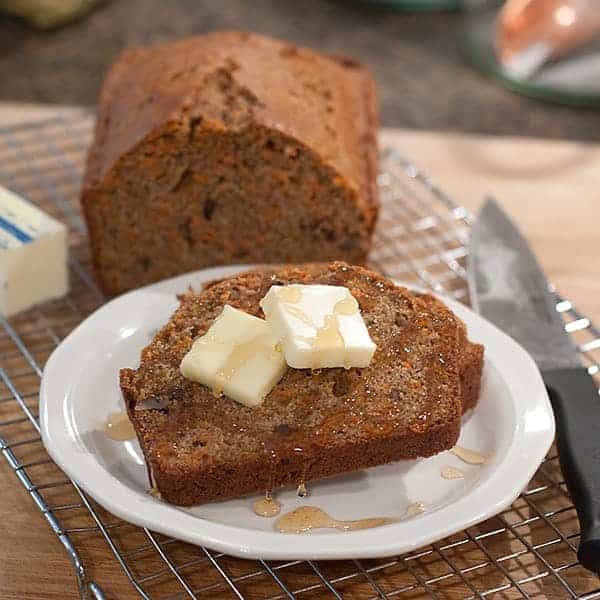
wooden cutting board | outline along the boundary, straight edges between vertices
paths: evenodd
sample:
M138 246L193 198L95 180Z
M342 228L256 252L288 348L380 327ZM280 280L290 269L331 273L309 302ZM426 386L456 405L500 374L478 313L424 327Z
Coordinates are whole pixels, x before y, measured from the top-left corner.
M530 240L544 268L561 293L572 300L585 313L600 324L600 146L579 143L516 138L466 136L452 133L384 129L381 134L382 142L392 144L430 175L461 204L474 211L487 194L493 194L520 225ZM0 459L2 490L0 494L0 537L2 544L0 555L0 600L37 600L41 598L79 599L71 564L61 546L4 460ZM108 598L137 598L100 535L83 533L75 539L91 578L101 585ZM0 126L54 115L69 108L0 105Z

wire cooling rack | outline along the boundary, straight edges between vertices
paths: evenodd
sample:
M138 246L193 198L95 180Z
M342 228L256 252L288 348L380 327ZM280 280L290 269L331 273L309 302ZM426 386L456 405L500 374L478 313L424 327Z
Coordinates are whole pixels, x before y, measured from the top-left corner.
M527 488L511 507L492 519L423 549L390 559L342 561L243 561L127 524L108 513L91 500L51 462L40 441L37 409L40 378L48 355L79 322L105 301L90 276L88 248L77 199L85 149L91 136L93 118L87 112L34 124L0 129L0 182L24 195L70 226L71 292L67 298L43 305L0 324L0 451L64 547L73 562L82 598L105 598L101 588L106 556L113 556L132 583L132 597L162 600L193 598L339 598L507 598L600 598L600 580L577 564L576 553L579 537L576 515L563 482L555 450L551 452ZM385 150L379 179L382 207L373 254L373 264L390 276L418 283L466 302L465 264L467 235L471 216L438 188L425 175L393 150ZM557 306L592 375L599 374L600 331L566 300L557 299ZM99 586L88 577L86 567L93 569ZM108 547L90 542L104 540Z

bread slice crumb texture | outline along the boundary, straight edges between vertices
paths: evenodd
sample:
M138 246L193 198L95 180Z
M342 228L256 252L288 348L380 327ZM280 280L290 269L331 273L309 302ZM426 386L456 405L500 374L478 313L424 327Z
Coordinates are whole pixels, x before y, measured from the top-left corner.
M463 405L473 406L473 390L478 389L482 363L482 350L468 341L463 323L438 300L398 287L370 270L337 262L329 265L317 264L253 271L207 285L203 291L182 294L179 308L142 353L139 369L122 369L120 379L126 405L157 486L166 502L187 505L259 492L397 460L429 456L452 447L457 442ZM247 408L225 397L215 397L206 386L184 379L178 366L195 338L204 334L226 304L263 318L259 302L272 285L287 285L292 283L346 286L359 303L361 313L377 349L369 367L362 369L289 369L259 408ZM162 407L156 410L138 410L151 405Z

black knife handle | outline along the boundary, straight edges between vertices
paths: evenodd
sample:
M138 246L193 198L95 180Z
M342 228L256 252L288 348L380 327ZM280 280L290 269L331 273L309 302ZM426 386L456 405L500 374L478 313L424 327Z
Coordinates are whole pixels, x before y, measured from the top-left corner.
M542 374L548 390L556 418L556 440L560 464L568 490L574 503L579 520L581 534L578 556L579 562L588 569L600 575L600 398L596 384L584 367L567 369L545 370Z

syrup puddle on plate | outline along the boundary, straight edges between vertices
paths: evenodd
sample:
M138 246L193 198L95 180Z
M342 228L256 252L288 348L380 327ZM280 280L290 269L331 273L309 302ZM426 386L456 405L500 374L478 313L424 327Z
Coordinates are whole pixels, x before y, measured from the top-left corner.
M420 501L416 501L411 504L407 507L405 511L404 516L406 518L412 517L422 513L425 511L425 504Z
M447 466L442 469L441 474L442 478L450 480L453 479L457 479L464 478L464 473L460 469L451 466Z
M345 531L350 531L378 527L396 522L399 520L386 517L365 518L354 520L339 520L334 518L326 512L319 508L314 506L300 507L281 516L275 523L275 528L282 533L304 533L316 529L327 528Z
M276 516L281 510L281 503L273 498L270 493L267 492L264 497L257 500L253 503L252 507L255 514L262 517L269 518Z
M135 430L126 412L110 414L102 429L105 435L110 439L116 441L126 441L135 438Z
M465 463L473 465L483 465L489 460L489 456L471 449L466 448L456 445L449 451Z

